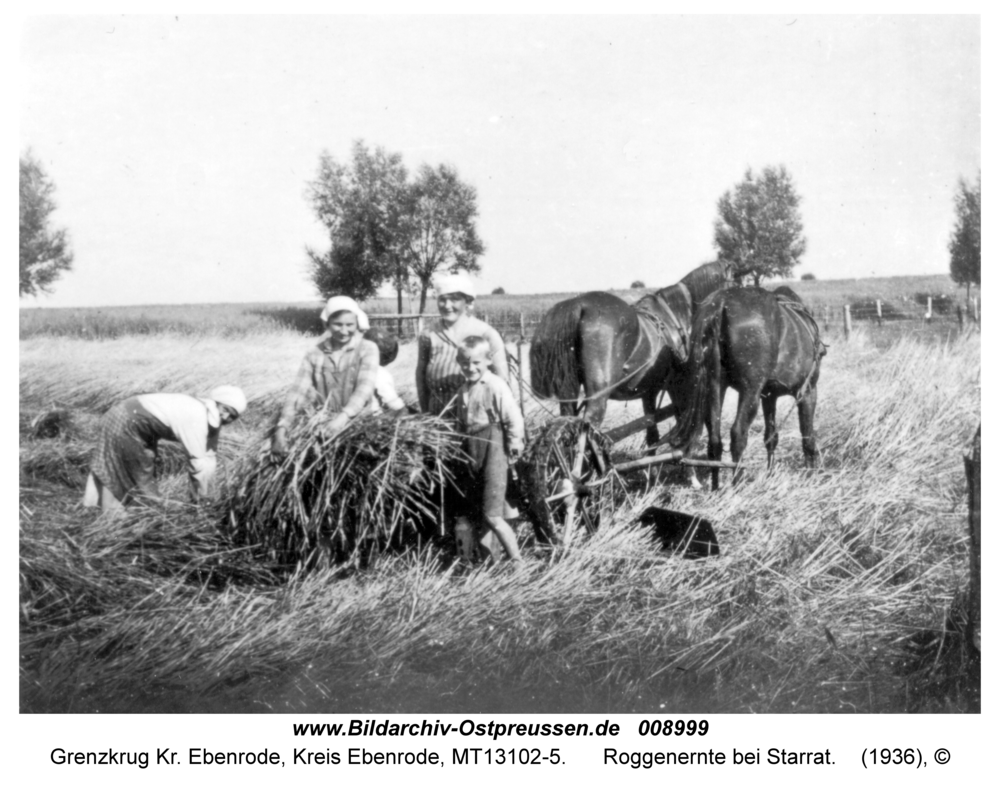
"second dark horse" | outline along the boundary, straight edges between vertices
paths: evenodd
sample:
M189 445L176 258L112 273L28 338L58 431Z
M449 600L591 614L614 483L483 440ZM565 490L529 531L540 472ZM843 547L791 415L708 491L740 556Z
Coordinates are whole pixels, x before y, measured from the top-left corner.
M734 288L712 294L701 305L693 327L685 399L688 404L668 438L672 445L690 451L704 423L709 429L708 457L714 461L722 458L721 409L726 389L732 386L739 394L737 413L732 429L730 450L733 462L739 463L746 446L749 427L756 414L759 402L763 405L768 466L772 465L777 444L776 401L782 395L792 395L796 397L803 450L807 466L814 466L818 457L813 424L821 359L826 352L818 327L796 294L783 286L781 291L773 293L757 288ZM718 469L712 469L713 489L718 489Z
M697 304L710 293L732 282L732 268L721 262L710 262L695 269L676 284L645 296L633 306L614 295L604 292L590 292L559 303L546 313L534 336L530 352L531 384L538 395L559 400L562 415L582 414L595 427L603 421L608 400L632 400L641 398L645 415L654 415L658 395L665 389L674 403L683 406L678 397L684 388L679 375L688 356L688 341ZM659 437L655 421L647 425L647 445L654 445Z

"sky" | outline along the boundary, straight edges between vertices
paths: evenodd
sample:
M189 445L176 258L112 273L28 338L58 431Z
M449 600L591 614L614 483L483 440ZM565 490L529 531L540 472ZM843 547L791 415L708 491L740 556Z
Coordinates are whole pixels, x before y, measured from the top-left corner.
M401 154L407 168L448 163L478 192L479 233L486 245L478 287L485 293L501 285L509 294L627 288L633 280L664 287L716 254L712 241L718 199L751 169L783 164L796 185L808 248L796 270L823 279L946 273L958 178L975 181L980 169L980 22L977 16L251 16L181 17L51 16L23 18L20 39L20 149L32 151L56 186L53 224L68 229L75 262L49 296L21 299L22 308L201 302L291 302L317 299L307 277L306 246L322 250L330 244L304 195L324 152L346 162L354 139Z

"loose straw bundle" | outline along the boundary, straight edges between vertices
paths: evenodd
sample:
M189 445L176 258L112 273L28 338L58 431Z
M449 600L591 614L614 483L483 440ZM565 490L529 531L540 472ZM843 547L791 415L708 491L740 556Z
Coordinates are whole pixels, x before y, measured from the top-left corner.
M387 416L361 417L333 438L326 429L331 416L320 413L293 430L289 440L290 452L281 463L273 463L267 454L250 455L234 473L236 486L226 493L226 525L237 542L255 545L268 557L282 564L354 561L372 552L404 544L416 536L430 536L439 518L444 487L451 480L453 467L461 460L461 438L447 422L435 417L411 416L395 419Z

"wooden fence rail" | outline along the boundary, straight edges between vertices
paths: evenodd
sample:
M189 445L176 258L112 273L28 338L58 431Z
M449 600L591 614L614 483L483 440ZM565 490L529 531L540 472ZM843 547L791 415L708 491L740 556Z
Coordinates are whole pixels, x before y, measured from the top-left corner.
M918 301L905 298L846 303L842 306L812 305L807 302L823 332L827 333L834 329L842 330L846 337L862 322L873 323L881 327L891 325L925 325L931 323L957 322L959 330L979 324L980 303L978 298L971 298L967 304L943 297L935 299L928 296ZM509 342L523 340L530 341L543 316L543 311L522 311L506 310L498 312L477 309L476 316L490 324ZM368 314L370 321L394 334L402 340L413 339L436 321L436 313L431 312L423 314Z

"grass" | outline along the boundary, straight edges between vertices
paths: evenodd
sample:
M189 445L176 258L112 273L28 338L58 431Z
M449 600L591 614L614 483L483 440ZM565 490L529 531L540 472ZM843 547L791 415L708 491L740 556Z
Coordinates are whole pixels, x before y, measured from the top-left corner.
M213 506L193 507L183 502L186 478L166 472L163 504L116 519L77 506L97 415L128 392L153 386L196 392L225 381L243 384L251 400L250 415L224 431L223 483L238 484L310 339L278 326L255 340L163 334L86 342L39 336L21 343L20 646L22 711L233 711L356 712L360 711L827 712L975 711L979 706L971 667L948 622L951 605L968 581L965 486L961 456L980 419L980 340L978 332L952 339L906 337L882 346L873 327L859 327L848 341L833 333L819 388L818 432L824 467L805 472L790 398L779 403L780 442L776 469L765 473L761 418L755 422L747 452L751 481L713 493L688 489L676 469L633 485L597 534L567 550L539 547L525 525L517 529L529 567L517 574L500 565L462 571L429 545L371 559L364 569L331 567L279 578L268 559L230 541ZM634 521L652 503L698 514L714 521L723 552L720 558L687 561L667 556ZM34 415L57 404L71 409L78 427L55 439L33 439L28 427ZM405 396L412 396L413 345L390 367ZM606 426L636 417L639 408L615 404ZM531 406L536 424L546 406ZM732 394L723 419L732 422ZM617 450L635 450L639 436Z

